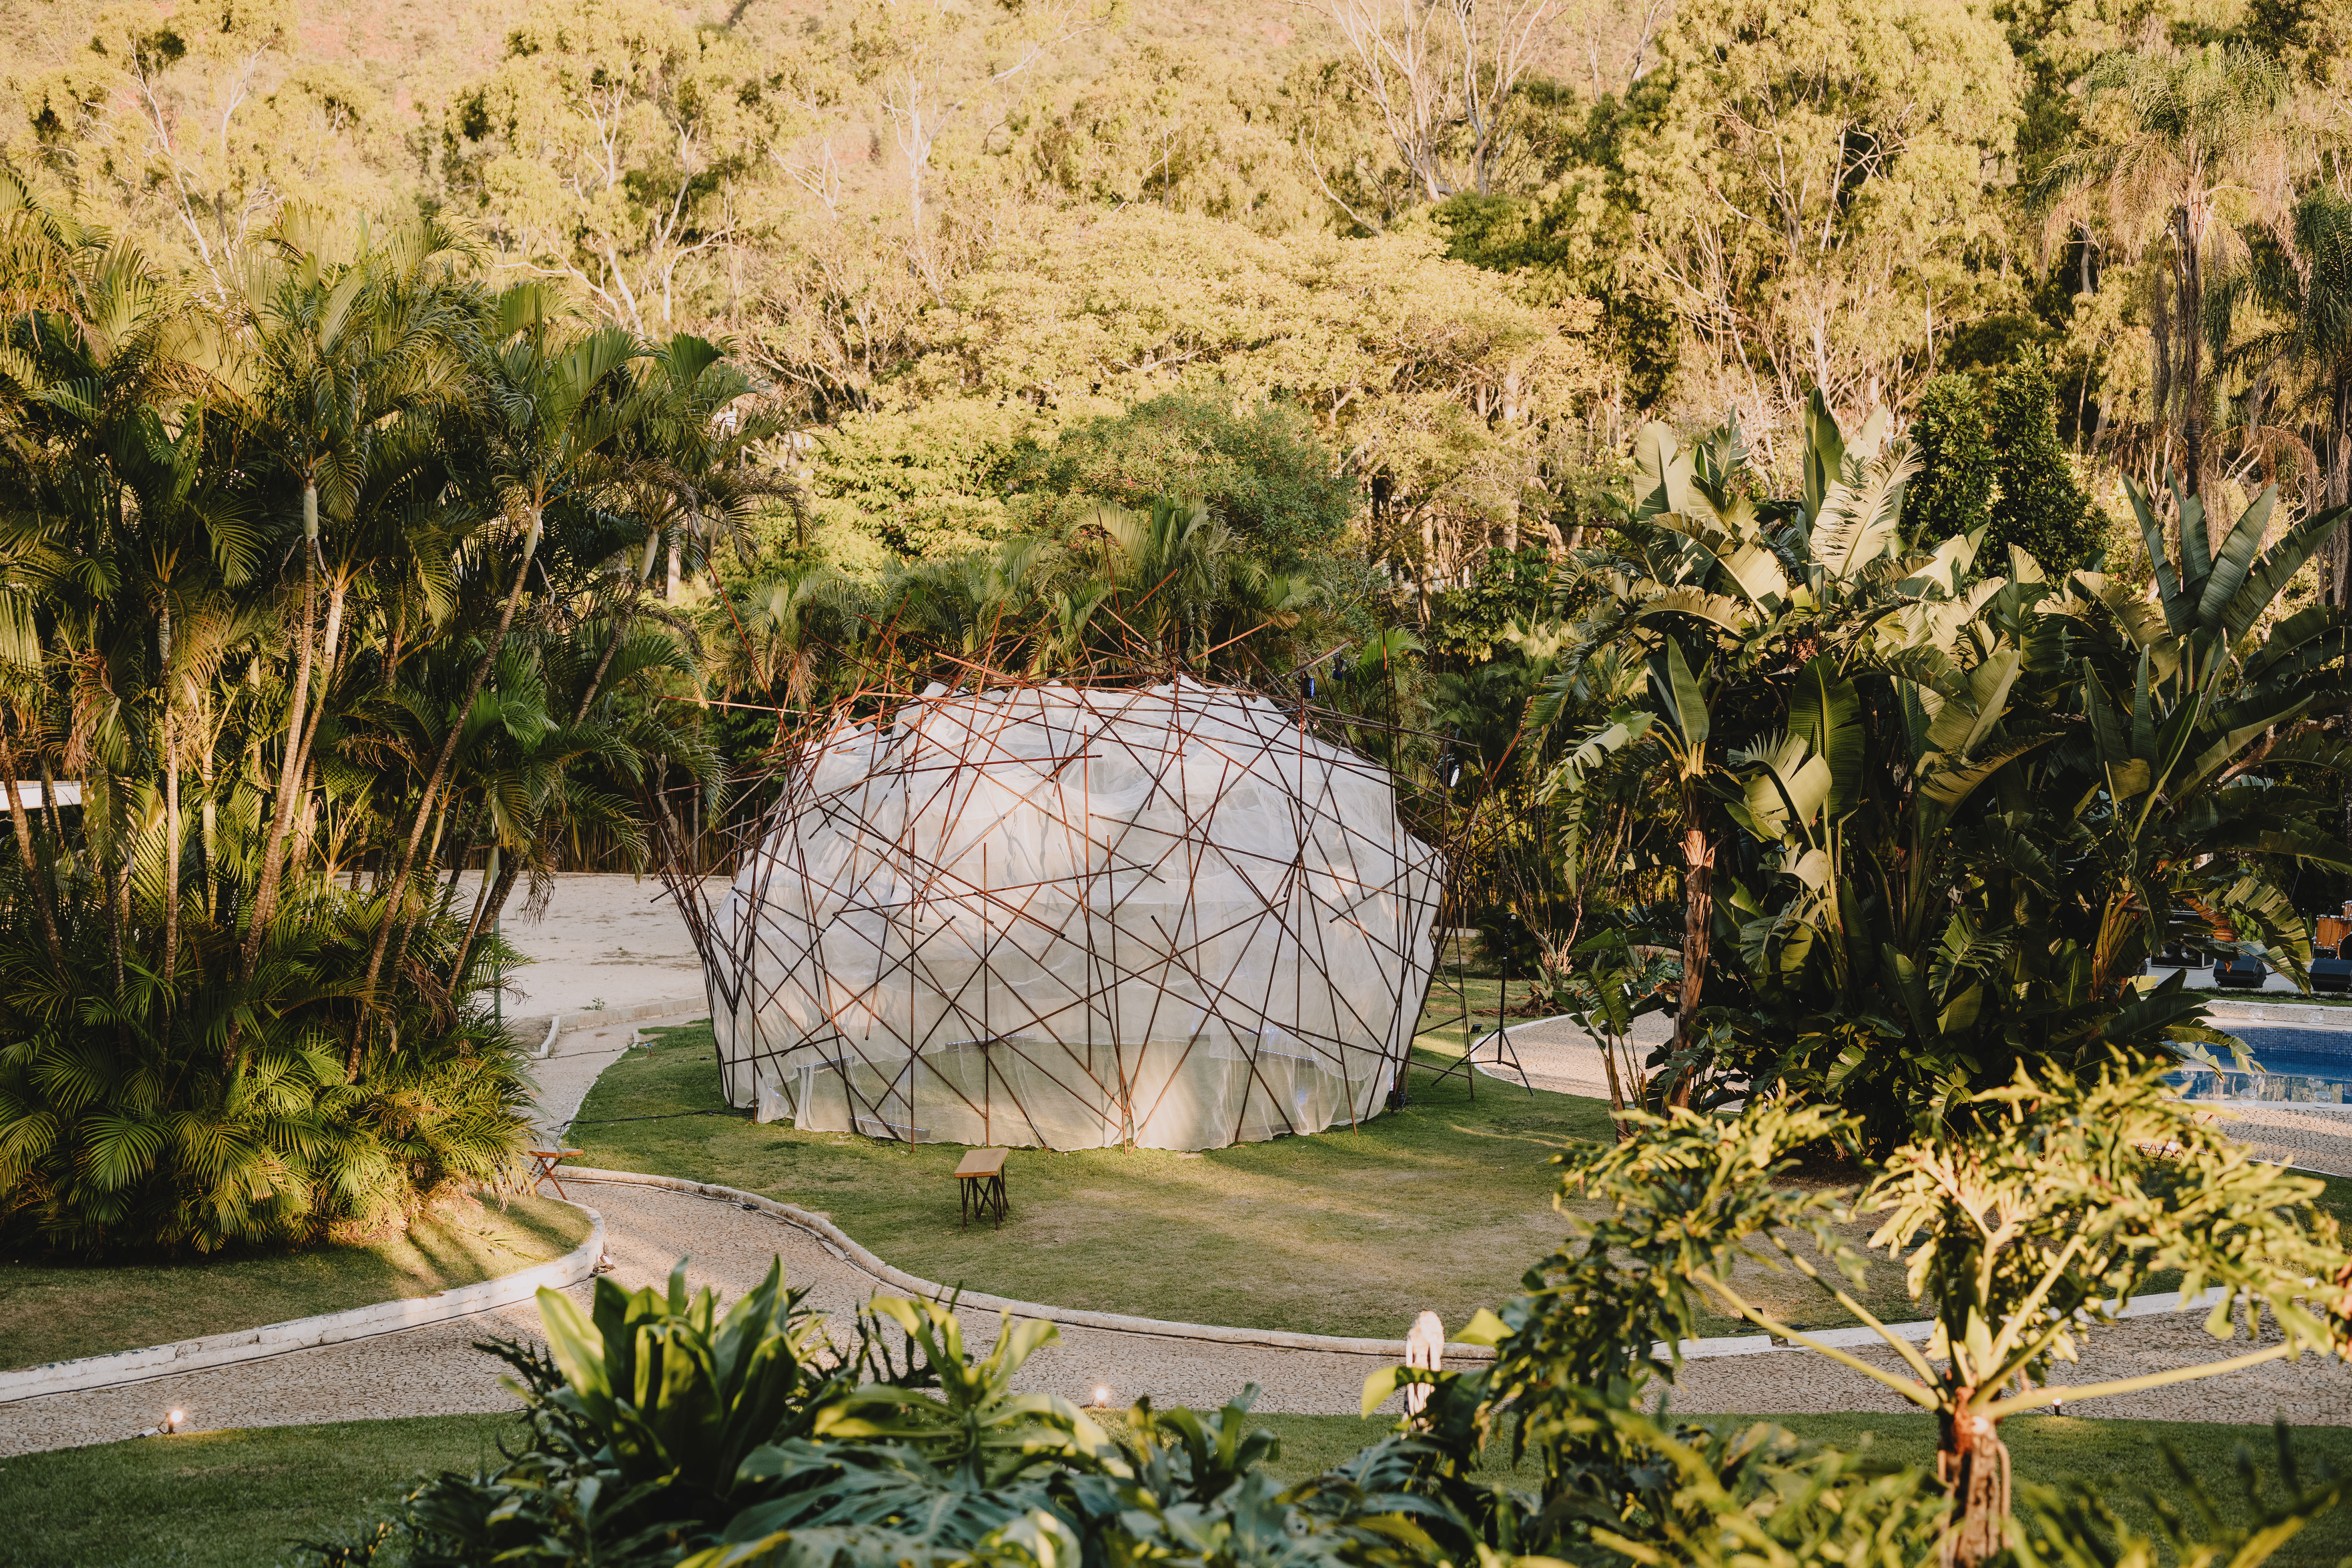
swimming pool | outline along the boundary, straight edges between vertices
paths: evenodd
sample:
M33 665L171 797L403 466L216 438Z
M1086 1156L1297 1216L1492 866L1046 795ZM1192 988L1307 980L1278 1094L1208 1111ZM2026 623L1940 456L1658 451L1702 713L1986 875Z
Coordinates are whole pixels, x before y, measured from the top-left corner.
M2352 1104L2352 1029L2251 1026L2231 1030L2243 1041L2263 1071L2257 1072L2217 1071L2201 1068L2185 1068L2169 1076L2187 1100Z

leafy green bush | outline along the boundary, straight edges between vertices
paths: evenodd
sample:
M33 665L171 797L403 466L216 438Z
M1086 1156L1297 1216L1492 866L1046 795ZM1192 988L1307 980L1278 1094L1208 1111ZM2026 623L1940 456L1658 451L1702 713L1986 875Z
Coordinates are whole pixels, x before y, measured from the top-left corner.
M2018 548L2054 574L2084 566L2105 546L2105 520L2093 506L2057 434L2055 390L2041 350L2029 344L2016 349L1987 386L1969 374L1935 376L1922 390L1906 437L1919 468L1905 488L1902 515L1906 533L1925 544L1985 531L1980 554L1998 564Z
M2094 509L2056 431L2055 389L2041 351L2022 349L1990 386L1991 458L2000 497L1992 509L1987 544L1996 561L2003 560L2011 548L2023 551L2053 574L2083 567L2105 546L2105 519Z
M1470 584L1444 592L1437 599L1428 636L1428 650L1442 658L1474 666L1486 661L1514 622L1532 622L1541 617L1552 596L1552 563L1549 548L1530 544L1515 551L1490 548Z
M63 966L51 963L13 868L0 860L0 1237L87 1253L313 1243L333 1232L367 1234L433 1198L442 1187L493 1185L515 1174L528 1133L529 1090L514 1047L490 1025L479 996L436 997L434 979L462 931L444 915L410 942L409 972L383 1037L352 1057L350 983L362 971L381 905L330 888L285 906L265 932L252 981L237 978L240 931L197 919L184 924L170 976L152 971L152 954L133 954L118 986L110 972L106 912L94 899L68 896L58 907ZM468 966L479 977L500 950L488 944Z
M1928 542L1965 535L1985 526L1990 520L1995 479L1994 452L1979 386L1969 375L1948 374L1935 377L1922 388L1907 435L1921 467L1906 487L1902 513L1905 531L1913 539Z
M1360 489L1304 412L1276 400L1237 413L1230 398L1178 391L1144 400L1119 414L1082 421L1060 432L1049 447L1028 444L1013 452L1005 477L1029 528L1056 534L1085 517L1090 500L1141 510L1163 496L1196 499L1250 550L1282 568L1335 540L1360 508Z
M826 1342L778 1265L721 1319L709 1291L688 1298L680 1268L664 1290L630 1291L602 1279L587 1315L555 1291L540 1292L551 1353L507 1343L484 1345L511 1364L532 1426L525 1449L495 1471L426 1481L389 1518L352 1537L308 1549L321 1568L585 1563L719 1568L816 1561L838 1564L997 1563L1039 1568L1088 1562L1228 1560L1216 1542L1252 1559L1272 1551L1298 1567L1402 1568L1440 1560L1432 1530L1454 1523L1443 1507L1410 1492L1424 1447L1402 1438L1369 1450L1343 1471L1286 1489L1255 1467L1276 1452L1273 1437L1245 1426L1254 1389L1213 1416L1138 1407L1117 1436L1063 1398L1011 1389L1023 1363L1056 1333L1050 1324L1008 1321L986 1357L971 1355L953 1311L937 1303L878 1298L845 1347Z

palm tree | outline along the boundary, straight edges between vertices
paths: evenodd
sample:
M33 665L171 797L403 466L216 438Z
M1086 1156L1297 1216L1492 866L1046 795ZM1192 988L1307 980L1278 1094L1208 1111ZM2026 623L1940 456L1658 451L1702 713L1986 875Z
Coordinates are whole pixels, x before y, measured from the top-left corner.
M604 526L593 501L606 475L601 461L629 425L624 371L643 351L635 338L609 326L574 338L562 331L549 290L528 282L509 288L496 300L490 340L476 357L478 486L499 502L495 539L519 543L511 575L455 711L468 712L497 663L532 574L551 511L593 536ZM405 932L408 894L428 829L440 810L465 727L453 723L425 777L388 885L387 912L373 944L362 990L373 996L392 949L395 926ZM578 552L601 561L617 540L605 539L606 547ZM478 559L494 572L498 555L486 549ZM356 1064L361 1037L355 1035L350 1050ZM566 540L566 551L575 551L584 540Z
M347 595L354 580L379 564L366 511L382 512L384 473L409 470L431 451L431 439L412 416L449 405L458 392L475 301L456 273L464 250L455 231L431 219L396 227L380 238L365 229L340 234L316 214L294 207L282 216L270 236L277 259L253 271L240 312L219 344L215 371L221 391L256 447L276 457L299 499L300 600L293 641L294 664L274 800L252 900L243 962L249 974L279 898L286 855L325 705L314 690L314 675L331 672L340 655ZM317 602L322 575L327 588L323 626Z
M2132 260L2162 246L2169 275L2169 294L2152 313L2155 417L2179 432L2188 494L2202 495L2209 469L2209 393L2205 374L2208 283L2243 246L2238 225L2222 217L2225 208L2241 209L2256 222L2278 223L2286 212L2296 148L2286 74L2273 58L2259 51L2233 43L2185 51L2161 47L2122 51L2103 58L2083 79L2086 120L2096 138L2054 159L2032 195L2051 234L2104 228Z
M2340 507L2352 499L2352 199L2325 186L2308 193L2294 208L2289 246L2264 248L2249 279L2265 304L2287 324L2249 340L2239 352L2246 359L2284 368L2291 374L2287 395L2317 416L2325 506ZM2352 601L2352 532L2340 526L2328 541L2322 561L2322 601L2341 607Z

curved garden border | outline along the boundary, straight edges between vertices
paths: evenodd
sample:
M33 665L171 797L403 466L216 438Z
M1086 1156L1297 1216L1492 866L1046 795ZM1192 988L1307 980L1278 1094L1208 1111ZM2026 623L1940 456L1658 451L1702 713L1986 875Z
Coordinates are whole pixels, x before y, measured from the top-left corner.
M571 1253L513 1273L435 1293L165 1344L0 1372L0 1405L43 1395L89 1391L229 1364L434 1324L529 1300L542 1287L563 1289L590 1278L603 1255L605 1224L597 1210L575 1204L592 1221L588 1237Z
M568 1181L653 1187L725 1202L769 1215L814 1236L830 1253L881 1283L935 1300L1099 1331L1266 1348L1371 1356L1397 1363L1407 1355L1405 1342L1198 1324L1056 1307L973 1292L959 1292L891 1267L820 1215L762 1195L722 1185L646 1173L571 1166L562 1173ZM1762 1334L1684 1341L1679 1349L1684 1359L1699 1359L1762 1353L1795 1348ZM2219 1293L2210 1289L2190 1300L2173 1291L2132 1298L2117 1316L2134 1318L2211 1307ZM1807 1332L1818 1342L1845 1349L1866 1349L1885 1342L1874 1330L1860 1326ZM1444 1349L1447 1360L1471 1362L1492 1360L1491 1348L1449 1342ZM1927 1340L1935 1325L1925 1321L1888 1325L1889 1331L1915 1342Z

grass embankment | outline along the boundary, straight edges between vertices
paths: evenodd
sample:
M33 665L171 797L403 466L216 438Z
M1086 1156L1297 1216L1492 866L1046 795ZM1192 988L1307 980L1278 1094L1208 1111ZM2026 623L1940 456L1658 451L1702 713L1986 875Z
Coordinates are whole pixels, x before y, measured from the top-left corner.
M514 1415L472 1415L194 1434L0 1459L1 1568L250 1568L289 1561L295 1544L353 1530L425 1474L495 1461L499 1438L519 1433ZM2160 1451L2167 1443L2179 1449L2229 1513L2237 1513L2233 1453L2245 1444L2265 1473L2273 1466L2270 1431L2262 1427L2043 1417L2014 1420L2004 1426L2020 1480L2049 1483L2073 1479L2093 1486L2137 1524L2147 1524L2142 1489L2174 1489ZM1295 1479L1328 1468L1376 1437L1386 1424L1344 1416L1263 1415L1254 1419L1283 1440L1276 1474ZM1769 1417L1805 1436L1851 1447L1869 1436L1874 1452L1888 1459L1927 1464L1933 1454L1932 1417L1874 1415ZM2337 1510L2272 1558L2273 1568L2320 1568L2352 1553L2352 1510ZM2306 1428L2294 1437L2301 1460L2323 1459L2339 1472L2352 1466L2352 1428Z
M0 1265L0 1367L20 1367L181 1341L402 1299L416 1298L507 1274L565 1255L585 1240L591 1223L580 1209L541 1197L516 1197L506 1205L464 1204L421 1216L399 1235L362 1245L323 1247L298 1253L253 1253L162 1262L88 1263L12 1260Z

